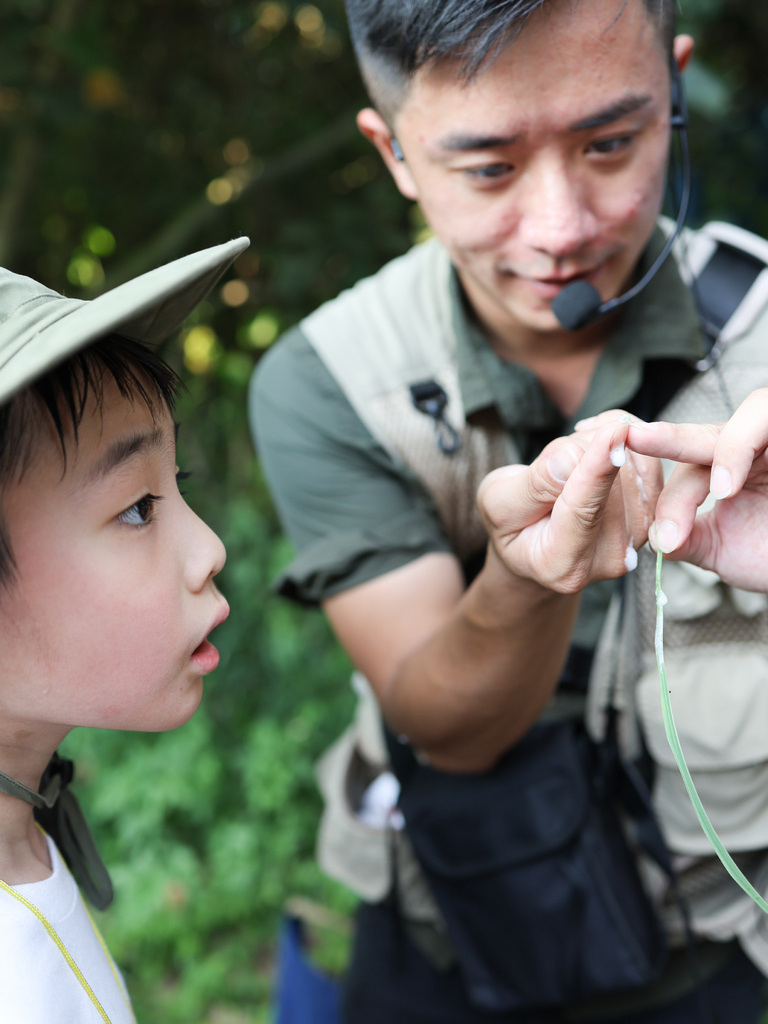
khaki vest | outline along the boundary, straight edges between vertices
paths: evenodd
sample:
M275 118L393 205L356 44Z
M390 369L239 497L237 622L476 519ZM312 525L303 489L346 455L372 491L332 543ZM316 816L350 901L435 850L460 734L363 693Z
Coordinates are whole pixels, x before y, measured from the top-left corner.
M397 462L415 473L434 500L446 535L460 559L481 547L485 536L475 505L476 486L491 469L520 460L503 429L468 425L461 405L449 284L449 256L435 239L409 251L302 321L301 328L368 429ZM664 568L666 664L683 749L712 822L731 852L768 849L768 599L724 586L713 573L670 562ZM590 687L589 727L595 736L601 733L600 709L610 683L616 684L624 744L630 756L639 749L639 727L658 768L652 799L672 853L697 856L713 852L699 826L666 741L661 714L654 656L654 557L646 545L627 581L622 622L617 603L610 609L597 654ZM321 827L319 854L324 869L370 901L384 898L392 882L389 838L355 823L343 791L350 752L368 749L375 764L387 763L371 707L360 715L368 723L363 733L354 725L320 764L320 779L330 808L347 814L349 828L338 831L327 815ZM721 357L682 388L659 417L671 421L718 422L727 419L751 390L768 385L768 300L750 294L720 336ZM461 449L446 457L437 447L433 421L413 406L409 385L427 380L439 382L448 396L447 417L461 437ZM684 279L697 272L713 248L710 226L698 232L686 232L674 249ZM697 928L726 927L731 900L692 905ZM714 231L736 232L763 251L765 243L725 225L711 225ZM369 843L369 854L355 854ZM763 866L768 879L768 856Z

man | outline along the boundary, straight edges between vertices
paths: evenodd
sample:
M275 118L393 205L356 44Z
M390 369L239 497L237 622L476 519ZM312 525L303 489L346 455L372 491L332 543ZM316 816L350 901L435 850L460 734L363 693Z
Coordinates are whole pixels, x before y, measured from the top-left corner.
M254 431L280 514L300 553L282 578L282 592L322 606L341 642L369 683L388 729L388 754L406 791L414 774L482 808L487 785L540 728L556 689L578 707L611 596L646 539L660 482L658 462L625 453L628 423L614 417L591 437L569 435L577 421L616 407L652 419L672 393L667 382L704 353L692 300L671 259L625 311L569 333L552 313L552 302L570 283L587 281L606 300L625 292L662 248L656 221L663 197L671 135L672 67L682 72L693 50L690 37L674 35L674 6L664 0L583 0L576 4L348 0L349 19L360 66L375 106L360 112L357 125L378 149L401 192L419 202L435 237L304 321L261 365L252 394ZM537 980L525 996L470 981L474 953L453 928L403 900L403 863L396 857L396 885L372 877L380 854L371 852L356 888L370 901L362 906L345 1005L345 1021L536 1022L566 1020L699 1021L709 1010L722 1021L758 1021L762 1002L762 975L731 941L738 928L716 930L717 943L698 944L698 984L674 952L658 980L615 995L556 996ZM512 908L491 898L488 931L502 923L501 945L522 963L540 938ZM426 799L426 810L444 824L435 858L459 831L470 846L502 809L493 806L470 824ZM357 743L370 780L388 761L370 737ZM542 974L572 930L565 920L534 965ZM426 842L403 800L408 833L426 869ZM451 882L438 898L442 914L451 918ZM513 784L504 809L531 788ZM520 838L513 828L497 842L507 850ZM672 945L686 946L678 918ZM349 846L364 831L348 826ZM610 940L591 959L610 954Z

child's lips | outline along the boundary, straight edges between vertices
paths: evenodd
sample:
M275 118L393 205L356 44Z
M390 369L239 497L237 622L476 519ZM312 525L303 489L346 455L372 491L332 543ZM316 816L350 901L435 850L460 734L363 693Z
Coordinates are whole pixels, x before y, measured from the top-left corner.
M200 675L204 675L213 671L219 665L219 653L217 649L209 640L205 639L198 646L192 654L191 660Z
M230 611L228 603L222 599L222 603L212 624L203 639L194 650L191 655L191 660L200 674L206 674L213 671L219 664L219 653L217 649L207 638L208 634L219 625L228 617Z

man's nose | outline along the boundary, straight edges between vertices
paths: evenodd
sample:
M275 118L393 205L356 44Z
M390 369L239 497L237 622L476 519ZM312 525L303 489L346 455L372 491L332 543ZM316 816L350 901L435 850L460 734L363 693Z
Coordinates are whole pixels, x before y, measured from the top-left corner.
M520 201L519 237L527 246L560 260L575 254L595 237L597 226L596 220L581 183L568 173L568 169L558 162L551 163L545 162L527 172L525 186Z

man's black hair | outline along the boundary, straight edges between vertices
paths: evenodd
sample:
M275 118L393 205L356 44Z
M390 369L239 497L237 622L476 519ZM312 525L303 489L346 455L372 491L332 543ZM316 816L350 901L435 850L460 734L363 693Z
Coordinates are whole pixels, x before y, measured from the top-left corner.
M530 17L538 11L554 8L553 0L345 0L351 36L362 74L372 100L390 126L413 76L426 65L450 59L458 62L459 74L469 81L524 29ZM647 14L657 22L662 41L671 58L675 26L675 0L642 0ZM633 0L625 0L622 10Z
M90 394L94 397L98 411L103 407L105 380L112 378L125 399L144 402L154 417L162 406L173 412L176 398L183 386L177 374L157 353L140 342L111 333L77 353L44 375L0 407L0 510L2 505L2 492L13 482L19 480L33 460L42 435L52 425L60 445L65 467L68 445L77 446L79 426L82 422ZM0 589L13 583L15 569L12 544L0 512Z

